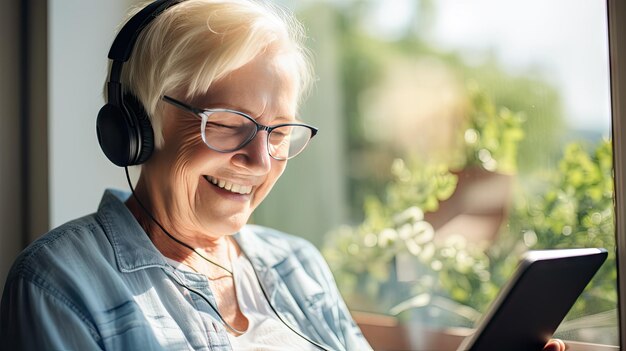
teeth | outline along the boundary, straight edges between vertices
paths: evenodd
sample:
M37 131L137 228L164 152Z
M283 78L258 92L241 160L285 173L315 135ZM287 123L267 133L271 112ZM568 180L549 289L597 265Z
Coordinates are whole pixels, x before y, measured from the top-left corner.
M224 180L219 180L213 177L209 176L205 176L205 180L206 179L213 184L223 189L230 191L234 193L243 194L248 194L252 191L252 186L248 186L237 184L232 183Z

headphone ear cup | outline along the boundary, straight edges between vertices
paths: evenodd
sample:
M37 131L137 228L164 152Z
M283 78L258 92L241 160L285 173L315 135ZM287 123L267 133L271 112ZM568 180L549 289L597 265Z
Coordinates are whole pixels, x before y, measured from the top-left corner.
M134 152L131 165L138 165L143 163L149 159L154 149L154 132L149 118L143 106L135 96L129 93L124 95L123 102L130 119L132 119L134 126L135 124L136 145L137 149Z
M130 156L132 154L132 150L137 148L133 145L135 140L134 134L128 120L125 115L125 111L118 105L107 103L99 111L96 124L97 137L102 150L109 160L118 166L125 167L131 164L132 160Z
M146 117L145 119L141 119L138 121L142 137L141 138L141 151L137 159L136 164L141 164L148 160L152 153L154 149L154 133L149 118Z

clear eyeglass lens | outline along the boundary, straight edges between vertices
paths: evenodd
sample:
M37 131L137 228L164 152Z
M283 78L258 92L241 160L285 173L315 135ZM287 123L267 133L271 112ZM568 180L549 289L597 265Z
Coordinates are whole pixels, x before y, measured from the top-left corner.
M202 138L206 145L215 150L223 152L231 152L239 149L251 139L255 135L257 127L255 123L246 117L233 112L221 111L216 111L205 114L202 120ZM301 152L306 146L311 136L311 131L308 127L288 125L275 128L268 136L268 146L270 155L278 159L287 159L295 156Z
M209 112L203 116L202 127L202 138L206 145L215 150L223 152L228 152L236 150L246 143L249 139L256 131L256 125L251 121L243 116L235 113L223 111Z
M291 158L299 154L306 146L311 137L311 131L309 128L302 126L293 125L289 126L283 126L273 129L268 138L269 153L274 157L278 159L286 159Z

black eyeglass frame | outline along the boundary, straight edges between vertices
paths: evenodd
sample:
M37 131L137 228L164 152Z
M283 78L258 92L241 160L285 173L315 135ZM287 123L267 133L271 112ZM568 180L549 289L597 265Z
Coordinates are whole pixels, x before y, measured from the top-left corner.
M276 160L283 161L293 158L301 153L306 147L310 141L318 132L318 128L302 123L286 123L268 126L258 123L254 118L245 113L231 109L219 108L207 108L203 109L192 106L166 95L163 95L162 100L188 112L192 113L198 118L203 119L203 113L226 112L233 113L241 116L249 120L255 124L256 128L254 132L238 146L232 149L222 150L209 145L207 141L203 140L206 146L215 151L222 153L230 153L242 149L251 141L255 138L259 131L267 131L268 135L266 141L269 155ZM289 126L295 126L308 128L311 132L309 139L305 142L301 150L294 155L283 158L276 157L271 154L269 144L269 135L274 130L281 127L287 127Z

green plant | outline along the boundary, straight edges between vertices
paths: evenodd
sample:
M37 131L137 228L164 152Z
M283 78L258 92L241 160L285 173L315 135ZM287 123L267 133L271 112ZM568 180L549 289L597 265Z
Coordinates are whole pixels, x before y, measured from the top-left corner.
M471 83L468 88L470 103L469 120L468 125L464 132L463 138L465 142L465 165L479 165L489 171L495 171L512 174L517 171L518 146L524 137L522 126L524 119L521 113L515 113L504 107L498 108L494 102L475 83Z
M424 220L424 212L437 211L440 202L449 198L457 186L457 176L445 165L411 163L396 159L391 166L392 179L386 187L385 198L367 197L364 208L365 220L356 226L344 226L330 233L323 252L334 272L340 289L353 308L394 314L436 305L441 309L463 311L445 321L462 316L466 321L473 320L484 311L514 270L520 254L529 249L585 247L603 247L608 249L610 257L568 315L568 321L583 316L598 316L602 323L609 323L603 315L617 305L613 203L612 152L610 140L604 140L593 147L586 147L581 141L566 145L557 168L544 170L532 179L546 179L542 184L523 184L518 187L507 224L497 240L486 251L457 235L445 241L435 240L433 227ZM488 98L476 90L472 99L475 106L469 130L477 134L468 145L464 167L471 167L478 164L489 170L479 156L481 150L489 150L498 171L513 172L516 168L517 144L523 136L520 128L521 116L504 109L497 109ZM413 280L402 279L406 272L399 271L402 261L415 268Z
M393 181L388 185L387 197L383 202L375 197L368 197L364 208L365 220L355 227L344 226L328 234L329 241L322 251L333 270L342 294L350 301L353 308L386 312L400 302L420 294L441 296L469 305L476 295L471 294L489 281L489 260L481 249L472 245L458 235L440 243L433 240L434 231L431 225L425 221L423 209L435 210L439 202L449 197L456 186L456 176L440 165L424 165L409 167L401 160L396 160L392 167ZM398 260L408 261L420 276L413 282L402 282L399 278L403 272L398 272Z
M540 195L518 203L510 222L512 227L517 228L527 247L534 249L584 247L605 247L609 253L607 261L570 312L568 319L600 312L616 307L617 302L616 290L615 233L613 203L614 186L613 177L612 147L610 140L602 140L595 146L586 148L584 144L579 142L567 145L557 170L550 175L545 191Z
M493 298L499 289L491 281L490 262L482 246L469 242L461 235L453 236L444 241L434 240L434 231L431 225L424 220L424 212L437 211L440 202L449 198L457 187L457 177L449 168L480 166L489 171L498 171L514 172L517 153L517 144L523 137L521 115L502 108L497 108L491 99L475 85L470 85L468 94L471 105L467 126L461 129L461 136L465 142L464 152L456 165L429 164L413 161L410 165L401 159L394 160L390 168L391 180L387 185L382 199L373 195L367 196L364 202L364 221L356 226L344 226L330 233L323 252L333 270L341 290L351 303L352 308L372 310L377 309L381 312L392 310L399 312L404 301L408 303L407 308L414 307L412 297L425 295L431 303L433 297L442 298L458 306L468 306L479 310ZM413 268L415 277L414 281L406 281L398 270L402 263Z

